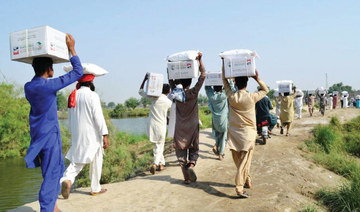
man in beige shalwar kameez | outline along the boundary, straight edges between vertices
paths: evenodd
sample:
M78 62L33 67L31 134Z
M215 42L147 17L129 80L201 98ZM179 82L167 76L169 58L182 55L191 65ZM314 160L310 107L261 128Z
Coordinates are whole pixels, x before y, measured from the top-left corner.
M228 141L228 146L231 151L234 162L237 168L237 173L235 179L236 191L237 195L244 198L248 197L247 193L244 190L244 186L249 188L251 187L250 168L252 158L254 150L257 132L256 125L255 104L264 97L269 91L265 83L258 78L258 73L256 70L256 76L253 77L258 83L261 89L258 92L250 93L246 91L248 77L235 77L235 83L239 90L236 92L232 91L228 81L224 78L224 61L223 63L223 78L224 88L229 101L229 118Z
M294 89L294 93L291 95L288 93L284 93L284 96L281 95L281 93L279 94L281 98L281 110L280 115L281 125L280 134L283 134L283 129L285 126L287 127L286 136L290 136L289 132L291 128L292 123L294 118L294 102L296 95L296 89Z

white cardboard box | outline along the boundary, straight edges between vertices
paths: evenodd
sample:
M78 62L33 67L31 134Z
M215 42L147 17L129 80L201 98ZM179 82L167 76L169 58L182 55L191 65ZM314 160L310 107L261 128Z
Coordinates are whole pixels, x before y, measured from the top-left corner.
M70 55L66 43L66 34L48 26L43 26L34 28L15 32L10 34L10 48L11 60L12 60L31 64L34 57L51 57L54 63L60 63L69 61Z
M250 76L255 76L255 67L256 69L255 62L255 57L251 56L245 56L243 57L230 57L224 58L224 62L225 78L239 77Z
M205 85L208 86L223 86L222 75L222 73L220 72L208 72L207 74L206 72Z
M292 89L293 83L291 80L281 80L283 81L279 81L277 82L279 91L281 93L292 93Z
M162 90L163 86L164 76L161 74L154 73L150 73L146 82L145 90L144 90L146 95L151 96L155 96L157 97L161 95L162 94Z
M168 69L168 73L169 79L178 79L195 78L199 77L199 62L196 60L186 60L188 61L184 61L168 62L167 65Z

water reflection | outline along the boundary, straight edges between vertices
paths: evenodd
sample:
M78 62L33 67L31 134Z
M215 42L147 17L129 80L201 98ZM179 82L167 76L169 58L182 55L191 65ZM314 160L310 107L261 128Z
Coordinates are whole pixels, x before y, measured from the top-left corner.
M15 208L29 202L36 201L38 198L38 194L42 182L41 169L39 168L31 169L27 169L25 162L23 158L17 158L13 159L0 160L0 211L4 211Z

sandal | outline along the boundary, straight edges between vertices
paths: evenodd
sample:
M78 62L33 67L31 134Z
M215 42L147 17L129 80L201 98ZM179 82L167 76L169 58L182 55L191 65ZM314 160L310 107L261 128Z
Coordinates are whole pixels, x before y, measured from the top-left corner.
M71 185L71 181L67 180L66 180L62 182L61 187L61 193L64 199L68 199L70 194Z
M154 163L150 169L150 173L154 175L156 173L157 165L155 164Z
M212 150L213 151L215 155L219 155L218 151L217 150L216 146L214 146Z
M196 174L195 173L194 169L189 167L188 170L189 175L191 182L196 182L197 178Z
M244 188L251 189L252 185L253 184L249 181L246 181L245 185L244 183Z
M183 182L186 184L190 184L192 182L190 181L192 180L188 179Z
M108 189L101 189L101 191L97 192L90 192L90 195L93 196L94 196L105 193L107 190Z
M249 198L250 196L246 193L248 192L244 191L236 194L241 198Z

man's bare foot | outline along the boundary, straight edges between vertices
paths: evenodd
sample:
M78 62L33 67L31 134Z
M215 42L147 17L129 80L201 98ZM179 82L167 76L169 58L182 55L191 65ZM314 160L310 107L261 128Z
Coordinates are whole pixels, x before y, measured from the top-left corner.
M161 171L165 169L165 166L162 164L160 164L159 167L159 171Z
M54 212L60 212L60 210L57 205L57 203L56 203L54 208Z
M220 161L223 160L223 155L219 154L218 158Z

